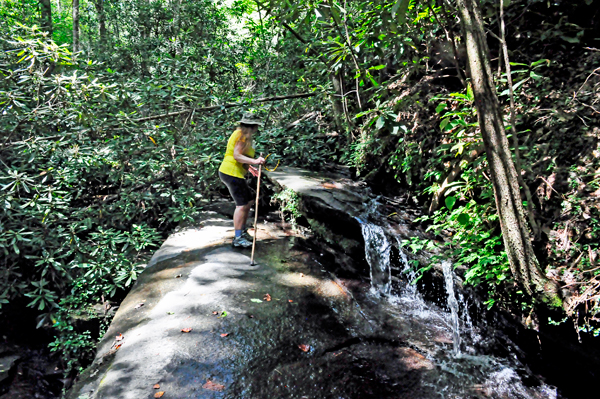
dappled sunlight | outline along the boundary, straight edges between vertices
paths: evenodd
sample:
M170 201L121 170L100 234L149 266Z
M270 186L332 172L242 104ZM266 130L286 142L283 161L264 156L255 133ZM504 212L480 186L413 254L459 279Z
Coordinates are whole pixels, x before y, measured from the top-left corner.
M324 297L331 297L335 298L346 299L347 295L342 287L333 281L328 279L322 279L302 273L285 273L277 276L277 282L283 285L291 287L310 287L314 293Z

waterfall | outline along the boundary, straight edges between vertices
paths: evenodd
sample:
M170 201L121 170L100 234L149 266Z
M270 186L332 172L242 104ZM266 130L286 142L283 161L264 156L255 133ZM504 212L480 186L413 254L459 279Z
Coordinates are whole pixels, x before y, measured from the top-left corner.
M442 266L445 279L446 290L448 295L448 305L451 311L451 323L453 334L453 348L455 356L460 356L460 339L458 305L454 290L454 275L451 262L443 261Z
M418 291L415 282L417 278L417 272L409 263L407 254L404 252L400 238L396 236L396 242L397 240L399 254L402 265L401 274L405 276L407 282L402 292L400 300L410 303L412 308L417 314L425 309L426 305L421 295Z
M391 292L391 278L390 255L391 246L385 235L383 228L379 226L364 222L358 219L361 224L362 233L365 243L365 256L370 268L371 286L372 292L382 295L389 295Z

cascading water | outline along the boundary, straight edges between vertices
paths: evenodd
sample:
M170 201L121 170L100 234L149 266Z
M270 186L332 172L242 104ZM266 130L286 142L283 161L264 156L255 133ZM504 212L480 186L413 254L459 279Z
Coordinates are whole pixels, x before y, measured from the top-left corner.
M445 260L442 265L445 281L446 290L448 295L448 305L451 311L451 323L453 335L453 351L456 356L460 356L460 346L461 342L459 318L459 313L458 311L459 307L454 290L454 276L451 263Z
M382 295L389 295L391 292L391 279L390 256L391 245L387 239L383 228L379 226L363 222L359 219L365 243L365 254L367 262L370 266L371 288L374 293Z
M434 388L444 398L482 398L557 399L556 388L543 384L532 386L525 384L517 371L525 369L516 356L498 358L490 354L480 353L475 344L482 339L473 327L466 302L461 292L455 285L455 276L451 262L447 261L442 262L446 299L450 312L444 311L434 304L425 301L414 283L418 274L409 263L407 254L403 250L400 238L394 235L390 226L383 222L384 227L365 222L367 215L363 220L359 219L365 243L365 255L371 271L371 292L377 293L383 300L379 304L385 313L393 318L397 324L398 333L413 348L424 354L426 358L438 365L439 375L423 384ZM397 286L392 278L391 247L388 237L394 237L398 245L400 278L408 282ZM372 221L379 219L372 209L368 217ZM374 326L377 320L372 320Z
M396 236L401 264L401 274L406 278L407 282L402 291L402 295L399 296L398 299L408 303L411 303L416 311L422 311L426 308L425 303L422 297L418 291L415 283L417 279L417 272L409 263L407 254L403 251L401 240Z

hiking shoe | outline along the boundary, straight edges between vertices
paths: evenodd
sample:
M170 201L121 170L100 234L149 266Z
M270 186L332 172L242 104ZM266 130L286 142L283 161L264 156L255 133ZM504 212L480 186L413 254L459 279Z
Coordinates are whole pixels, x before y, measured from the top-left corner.
M242 236L238 237L235 237L232 242L232 246L235 247L248 248L252 246L252 242L248 240Z
M248 241L252 242L254 238L253 236L249 234L247 229L243 231L242 236L244 238Z

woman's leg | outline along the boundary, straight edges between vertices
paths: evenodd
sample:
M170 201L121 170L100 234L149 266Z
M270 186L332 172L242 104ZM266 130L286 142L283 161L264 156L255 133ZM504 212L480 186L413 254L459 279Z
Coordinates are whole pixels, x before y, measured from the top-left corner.
M233 217L234 227L235 230L243 230L246 224L246 221L252 204L251 202L247 204L242 206L236 206Z

